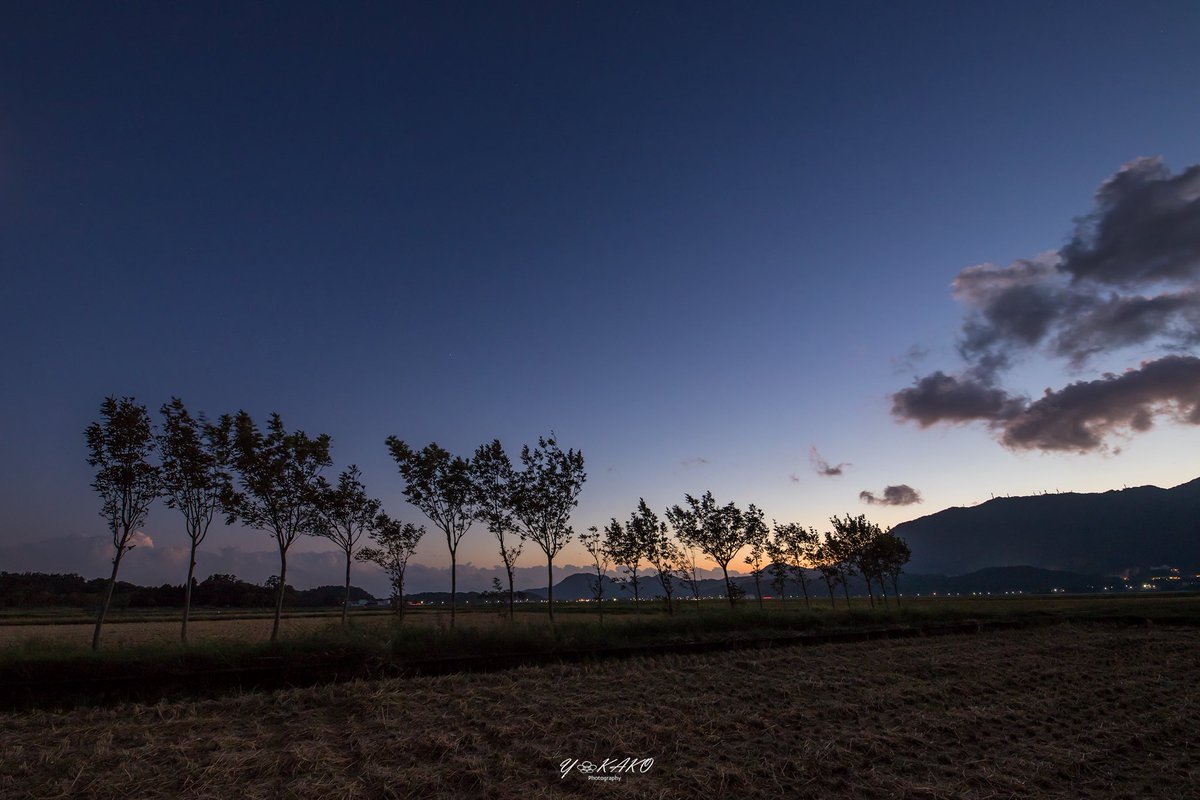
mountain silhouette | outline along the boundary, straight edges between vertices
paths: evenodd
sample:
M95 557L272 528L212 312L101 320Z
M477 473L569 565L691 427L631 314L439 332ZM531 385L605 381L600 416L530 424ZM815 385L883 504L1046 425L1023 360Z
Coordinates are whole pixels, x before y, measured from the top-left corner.
M1200 478L1170 489L1148 486L1096 493L1065 493L993 499L972 508L952 508L895 526L894 532L908 541L913 557L905 572L956 575L989 567L1024 565L1091 575L1122 574L1132 569L1168 564L1192 567L1200 564Z

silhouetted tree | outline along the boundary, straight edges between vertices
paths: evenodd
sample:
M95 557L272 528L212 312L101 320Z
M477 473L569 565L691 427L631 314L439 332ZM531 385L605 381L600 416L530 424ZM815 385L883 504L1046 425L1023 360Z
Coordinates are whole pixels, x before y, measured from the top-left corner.
M517 536L519 530L513 515L513 470L512 465L499 440L494 440L489 444L479 446L471 462L472 487L476 495L475 505L479 519L497 539L501 559L506 571L508 583L508 603L510 620L515 616L515 564L523 549L523 541ZM515 541L509 538L509 534L514 534Z
M569 541L573 532L568 522L572 509L576 506L585 477L583 452L572 449L563 452L552 433L549 437L539 437L537 447L523 446L521 456L524 469L513 474L513 496L514 516L522 527L522 536L534 541L547 557L548 579L547 596L550 621L554 620L552 564L554 557Z
M492 582L492 589L481 591L480 596L485 602L503 602L505 594L503 587L498 577L493 577Z
M393 519L380 511L368 535L377 545L360 548L356 556L356 560L374 563L382 567L389 577L392 588L394 607L398 615L403 619L404 601L404 579L408 564L425 532L425 527Z
M879 547L878 554L882 573L891 579L893 586L893 594L898 607L900 604L900 596L898 590L898 577L904 566L911 560L911 552L905 540L888 529L879 539Z
M752 525L748 528L747 523L748 515L758 515L757 509L752 505L747 512L742 512L732 501L724 506L717 506L711 492L706 491L700 499L685 494L686 508L679 505L672 506L665 514L682 542L696 548L713 559L722 569L728 598L732 608L738 593L728 575L728 564L751 540L756 530Z
M812 568L820 538L816 530L812 528L806 528L796 523L774 523L774 547L781 556L789 571L802 590L806 607L811 607L807 589L808 575L805 569Z
M857 559L858 568L865 575L870 575L870 580L877 581L879 588L879 595L884 606L887 607L887 600L885 570L886 551L889 545L886 540L887 534L876 525L869 526L867 539Z
M596 576L594 580L589 580L591 592L597 604L601 623L603 623L603 611L604 579L610 564L610 554L605 542L601 536L600 530L595 526L590 526L586 532L580 534L580 542L592 558Z
M640 579L639 570L641 562L647 555L653 533L647 520L639 518L639 512L634 512L628 524L623 525L614 518L604 529L606 546L615 565L624 571L624 577L618 579L626 589L632 587L635 603L635 613L640 613ZM639 510L645 506L641 503Z
M841 566L836 555L828 544L827 540L818 544L813 556L813 563L828 589L832 609L836 610L836 605L833 585L842 577Z
M235 575L214 573L209 576L196 587L197 605L206 606L241 607L270 607L274 602L273 592L266 588L238 579Z
M163 426L157 441L161 457L161 471L163 496L168 506L180 510L185 520L185 531L191 541L185 590L180 641L188 643L188 628L198 547L205 538L212 521L232 491L231 478L227 468L232 459L232 424L227 416L216 424L210 423L202 413L198 419L191 416L180 398L175 397L161 407Z
M696 548L682 541L678 549L679 555L675 570L675 574L688 588L697 604L700 598L699 593L700 576L696 559Z
M663 592L669 615L674 613L675 580L680 569L684 568L685 558L680 548L671 538L666 524L658 521L657 516L645 505L644 500L639 502L639 515L643 517L648 538L648 546L646 552L647 561L654 569Z
M835 548L848 570L848 574L858 573L862 575L866 584L871 607L874 608L875 602L872 580L878 572L878 566L872 542L881 532L878 526L868 521L864 514L854 518L847 514L845 518L831 517L831 523L834 528L833 534L836 542Z
M770 559L767 569L771 576L771 586L781 603L786 601L788 570L786 563L782 560L783 554L777 550L774 540L768 540L764 547L768 559Z
M340 474L335 486L320 478L318 497L322 523L315 533L333 542L345 555L345 595L342 607L341 623L346 625L351 596L351 568L355 549L364 533L371 530L381 510L381 502L368 496L361 480L361 472L355 464Z
M404 494L408 501L424 513L445 535L451 559L451 627L455 625L456 609L456 554L460 541L478 516L477 497L468 460L452 455L434 442L417 452L395 436L391 436L385 441L405 482Z
M751 574L755 582L757 602L761 610L764 606L761 587L761 580L765 565L763 561L768 540L768 529L763 519L763 513L751 506L749 511L744 514L744 525L746 529L750 551L743 562L751 569Z
M319 534L323 524L319 504L319 479L322 469L330 465L330 437L324 433L312 439L302 430L287 432L278 413L270 414L264 435L246 411L240 411L232 421L234 432L234 465L242 490L230 493L225 502L229 524L239 519L247 526L268 532L276 541L280 557L280 572L274 585L277 595L271 641L277 641L286 589L287 552L299 536ZM222 425L230 424L227 418L222 418Z
M835 531L824 533L823 551L827 565L833 569L837 579L843 587L847 608L851 607L848 591L848 580L856 574L854 565L855 551L858 544L854 538L844 533L839 533L835 526Z
M99 650L102 626L111 601L121 560L133 546L131 540L137 529L143 525L150 506L159 495L161 486L159 469L148 461L155 448L154 431L147 409L130 397L118 399L110 395L101 403L101 421L88 425L85 434L89 454L86 462L97 470L91 486L101 497L101 516L106 519L115 549L112 571L94 629L92 649Z

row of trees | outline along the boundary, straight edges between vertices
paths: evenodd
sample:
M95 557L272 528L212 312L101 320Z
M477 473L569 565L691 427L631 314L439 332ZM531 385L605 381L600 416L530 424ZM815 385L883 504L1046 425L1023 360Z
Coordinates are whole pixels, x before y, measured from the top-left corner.
M86 429L89 465L97 470L91 486L98 492L114 545L113 567L93 634L93 648L97 649L123 557L135 546L134 533L143 526L152 503L159 498L182 513L190 547L181 638L186 643L196 554L216 516L267 532L276 542L280 559L272 641L278 636L285 593L288 551L301 536L319 536L334 542L346 556L343 622L349 605L352 562L375 561L389 574L396 597L403 597L404 572L425 530L423 526L391 519L367 493L358 468L353 464L331 484L321 473L331 465L330 436L287 430L278 414L272 414L262 430L245 410L211 421L203 414L193 416L178 397L161 406L162 426L157 430L146 407L132 398L107 397L101 405L101 418ZM513 600L515 563L527 539L537 544L545 554L551 576L554 558L573 535L568 520L585 478L582 452L561 449L552 434L521 450L521 470L514 469L498 440L480 447L471 459L454 456L433 442L418 451L395 437L385 440L405 483L404 496L444 533L452 560L452 625L456 609L456 559L458 544L474 522L482 522L497 537L509 580L510 610ZM375 541L371 547L358 548L364 534Z
M288 550L302 535L328 538L345 554L343 623L350 600L351 567L355 560L377 562L390 577L394 598L403 599L405 571L425 532L424 526L391 518L365 490L358 467L351 465L332 484L321 475L331 465L329 436L287 430L278 414L271 414L263 431L244 410L211 422L205 415L192 416L178 397L161 406L162 426L157 432L146 409L133 399L108 397L101 406L101 420L87 427L88 463L98 470L92 485L100 495L114 543L113 569L92 640L96 649L122 558L134 545L133 537L156 498L182 513L191 545L181 635L185 643L197 551L217 514L272 535L281 557L271 640L277 639L285 593ZM626 524L614 519L601 530L593 526L580 537L596 568L595 594L602 600L603 577L611 564L624 572L623 580L639 600L644 564L660 585L670 610L678 588L686 587L699 598L699 557L708 557L720 567L731 604L741 592L729 577L729 564L744 550L762 602L761 579L768 570L780 595L789 576L800 585L808 603L808 570L816 569L832 594L840 582L848 598L848 578L863 575L874 606L874 585L885 598L885 578L893 582L909 555L904 542L861 517L832 520L833 530L823 535L795 524L766 524L763 512L753 505L743 510L731 502L721 505L707 492L666 509L663 521L642 499ZM586 478L582 452L562 449L553 434L521 448L518 470L498 440L482 445L469 457L454 456L434 442L417 449L393 435L385 442L404 482L403 494L444 535L451 561L451 625L457 611L456 551L473 525L483 525L495 539L507 575L510 616L515 602L515 567L526 542L533 542L547 559L548 613L553 621L553 562L575 533L568 522ZM364 534L374 541L370 547L358 547Z
M722 571L728 600L732 605L743 592L730 578L729 567L737 555L749 549L744 561L754 579L759 606L763 602L762 579L769 572L774 591L784 599L789 579L801 588L806 605L812 604L808 589L810 570L816 570L828 587L831 604L835 605L834 586L842 585L849 605L848 580L861 575L866 583L871 604L875 605L875 587L886 604L886 580L890 580L898 604L897 578L911 555L905 541L862 517L831 518L832 530L823 534L795 523L766 525L763 512L751 504L745 511L733 503L718 504L710 491L698 498L685 494L685 503L667 508L662 522L642 498L626 524L614 518L602 529L593 526L580 538L593 563L592 591L596 601L603 601L604 577L614 567L624 575L619 579L638 602L641 596L641 582L648 579L656 581L670 613L679 587L690 589L694 599L699 600L698 553L713 560ZM675 533L674 539L669 532L668 523Z

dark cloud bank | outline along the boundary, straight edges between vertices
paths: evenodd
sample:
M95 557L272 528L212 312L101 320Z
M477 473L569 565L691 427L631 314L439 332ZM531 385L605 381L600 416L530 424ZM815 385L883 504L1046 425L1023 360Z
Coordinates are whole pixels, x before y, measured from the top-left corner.
M861 501L871 505L903 506L921 503L922 498L919 492L910 486L905 484L887 486L879 495L869 491L861 491L859 497Z
M1014 449L1087 452L1105 448L1110 437L1146 431L1159 416L1184 424L1200 425L1200 359L1187 353L1200 343L1200 163L1174 176L1158 159L1143 158L1128 164L1098 188L1094 212L1080 221L1068 243L1056 252L1002 266L986 264L965 268L952 283L953 294L968 309L957 346L967 366L956 375L937 370L892 396L892 415L925 428L938 423L984 422L1005 446ZM1064 360L1075 373L1086 368L1095 355L1131 347L1156 348L1162 355L1126 372L1075 382L1032 401L999 385L1001 375L1018 358L1037 351Z

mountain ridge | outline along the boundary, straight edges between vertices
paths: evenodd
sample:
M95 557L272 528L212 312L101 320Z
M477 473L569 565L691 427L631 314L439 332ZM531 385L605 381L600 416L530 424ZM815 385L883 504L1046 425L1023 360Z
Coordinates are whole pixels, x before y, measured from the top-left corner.
M1091 493L1074 492L994 498L972 507L953 507L897 525L892 530L907 540L913 555L908 569L917 573L961 574L989 567L1025 565L1094 575L1126 574L1131 570L1163 564L1190 565L1200 564L1200 477L1168 489L1149 485Z

